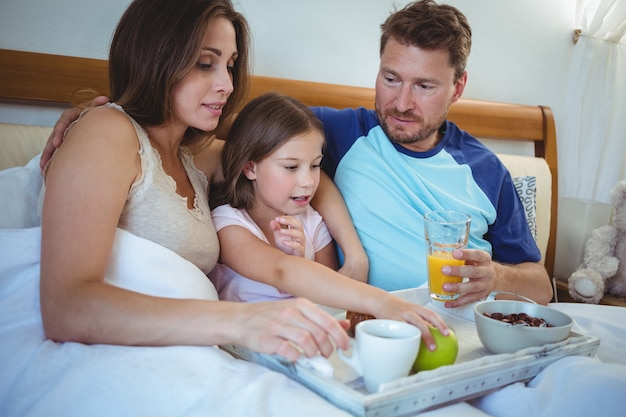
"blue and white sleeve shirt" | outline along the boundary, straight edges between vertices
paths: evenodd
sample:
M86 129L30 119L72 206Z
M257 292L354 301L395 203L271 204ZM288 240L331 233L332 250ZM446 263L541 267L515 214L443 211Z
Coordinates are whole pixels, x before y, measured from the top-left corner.
M423 215L432 210L447 209L468 212L472 217L469 247L488 251L497 262L513 264L539 261L541 256L527 224L523 210L508 171L496 156L476 139L447 120L442 127L445 131L443 138L435 148L426 152L414 152L391 142L383 131L374 111L363 108L339 110L317 107L312 109L324 124L327 144L323 161L324 169L334 180L345 200L362 243L369 257L370 266L369 283L389 291L416 287L426 282L427 273L423 223Z

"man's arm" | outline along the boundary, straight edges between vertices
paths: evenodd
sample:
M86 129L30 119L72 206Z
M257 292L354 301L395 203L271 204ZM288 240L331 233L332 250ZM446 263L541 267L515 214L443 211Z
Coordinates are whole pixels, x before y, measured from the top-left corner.
M369 262L355 229L351 218L342 196L338 189L330 178L322 170L319 186L312 203L314 207L322 216L331 234L341 249L344 255L344 263L338 272L362 282L367 282L369 269Z
M514 265L509 265L494 263L496 270L496 277L493 291L505 291L525 296L532 299L540 304L548 304L551 300L553 296L553 289L551 281L545 268L540 262L526 262ZM508 298L520 300L519 298L502 295L497 298Z

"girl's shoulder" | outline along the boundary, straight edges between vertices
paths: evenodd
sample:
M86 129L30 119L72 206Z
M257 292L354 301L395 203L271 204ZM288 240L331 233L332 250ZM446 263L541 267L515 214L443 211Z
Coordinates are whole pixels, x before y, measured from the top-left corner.
M306 210L301 214L297 216L303 224L303 225L308 235L316 232L321 227L326 227L324 220L320 213L313 208L312 206L308 206Z
M234 208L229 204L224 204L214 208L211 213L216 216L220 215L233 214L238 212L239 210Z
M239 222L246 221L249 217L244 209L238 209L233 207L229 204L224 204L214 208L211 212L212 217L214 222L224 222L235 223Z
M245 209L240 209L232 207L230 204L225 204L212 209L211 216L215 227L218 232L225 227L234 225L244 227L250 230L255 230L259 228L254 221L249 215Z

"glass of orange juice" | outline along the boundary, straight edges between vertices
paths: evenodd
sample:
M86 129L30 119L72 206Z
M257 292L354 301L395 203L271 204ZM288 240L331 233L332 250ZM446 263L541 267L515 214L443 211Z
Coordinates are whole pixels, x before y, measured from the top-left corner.
M467 247L471 220L471 215L462 212L445 210L438 210L424 214L424 230L425 234L429 290L430 296L433 300L442 301L455 300L460 294L443 291L443 283L448 282L461 282L463 278L459 276L444 276L441 271L443 266L457 266L464 265L466 261L454 259L452 252L456 249Z

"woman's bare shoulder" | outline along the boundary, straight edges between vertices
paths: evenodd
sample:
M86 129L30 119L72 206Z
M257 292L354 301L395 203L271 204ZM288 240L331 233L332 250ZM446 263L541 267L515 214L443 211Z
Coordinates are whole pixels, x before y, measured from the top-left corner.
M135 152L139 147L136 130L130 118L123 112L113 107L103 106L91 109L82 114L79 120L67 130L64 142L82 142L82 145L91 147L104 146L123 151L131 151Z
M56 166L57 171L62 166L78 167L86 162L92 169L115 166L122 171L122 167L132 168L133 174L139 165L139 157L138 153L140 146L135 128L129 118L122 112L113 108L99 107L90 110L81 115L80 119L67 129L63 143L51 158L45 171L47 179L51 167Z
M133 125L129 116L122 111L112 106L99 106L101 107L92 108L84 112L76 122L68 131L69 134L75 127L90 128L100 128L103 135L115 133L119 129L135 131Z

